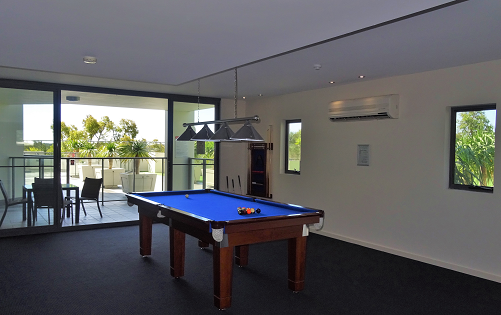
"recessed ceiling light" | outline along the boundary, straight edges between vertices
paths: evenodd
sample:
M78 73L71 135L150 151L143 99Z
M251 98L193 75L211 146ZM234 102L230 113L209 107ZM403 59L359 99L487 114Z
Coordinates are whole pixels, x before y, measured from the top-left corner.
M334 84L336 82L334 81L330 81L329 84Z
M262 94L257 95L260 96L260 97L264 95Z
M95 57L89 56L85 56L83 59L84 63L89 64L96 64L97 62L97 58Z
M365 75L360 75L357 77L361 79L365 78Z
M243 99L246 99L245 95L244 97L243 95Z

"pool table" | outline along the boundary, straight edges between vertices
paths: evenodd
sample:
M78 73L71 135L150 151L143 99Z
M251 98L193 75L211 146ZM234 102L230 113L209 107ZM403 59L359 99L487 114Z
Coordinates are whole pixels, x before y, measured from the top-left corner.
M126 195L129 205L138 205L140 232L140 255L151 255L152 223L157 222L169 225L170 245L170 265L171 275L177 278L184 275L185 233L199 239L200 246L213 245L214 304L220 309L231 307L232 276L233 256L240 267L248 264L248 244L288 239L288 288L296 292L304 289L304 282L306 254L306 241L310 226L321 230L324 212L295 205L286 204L213 190L201 190L132 193ZM238 214L237 207L260 209L260 213Z

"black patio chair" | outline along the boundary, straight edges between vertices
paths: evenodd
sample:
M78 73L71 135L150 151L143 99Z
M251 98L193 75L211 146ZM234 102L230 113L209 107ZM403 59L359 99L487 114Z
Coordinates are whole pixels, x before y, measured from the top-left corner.
M99 194L103 181L102 177L98 179L86 177L84 181L84 183L80 196L80 202L83 210L86 215L86 211L84 205L84 201L96 201L97 205L101 218L103 217L99 204Z
M41 178L35 177L34 182L38 184L53 184L54 180L53 178Z
M42 183L36 183L36 182L32 184L34 198L33 215L33 225L35 224L35 220L37 220L37 209L42 208L47 208L48 214L48 222L50 225L50 209L56 210L57 206L57 197L60 201L61 209L64 209L66 206L71 205L71 201L63 199L63 194L61 188L54 190L54 185L46 182ZM61 219L65 218L64 217L64 211L62 211ZM73 220L73 210L72 213L72 222Z
M2 180L0 180L0 188L2 192L4 200L5 205L5 209L1 219L0 222L0 226L2 225L6 215L9 206L11 206L21 204L27 204L29 199L20 197L18 198L8 198L7 192L3 184Z

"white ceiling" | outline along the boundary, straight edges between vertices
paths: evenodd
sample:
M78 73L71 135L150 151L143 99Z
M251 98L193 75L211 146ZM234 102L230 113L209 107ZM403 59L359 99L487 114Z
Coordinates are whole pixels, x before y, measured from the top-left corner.
M238 66L238 95L250 97L277 95L325 87L333 80L338 84L354 82L361 73L371 79L501 59L501 0L446 1L430 0L275 0L232 1L228 0L168 1L154 0L89 0L85 1L49 0L2 0L0 15L0 77L8 77L12 71L27 69L47 72L48 77L58 74L85 76L89 86L99 78L161 84L164 92L197 95L197 81L200 77L201 96L234 98L234 68ZM83 56L95 56L98 60L96 65L83 64ZM321 64L320 70L313 69L315 64Z

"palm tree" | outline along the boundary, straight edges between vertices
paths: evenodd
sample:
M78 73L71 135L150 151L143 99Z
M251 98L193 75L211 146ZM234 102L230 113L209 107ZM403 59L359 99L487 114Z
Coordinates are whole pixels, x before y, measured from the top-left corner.
M80 152L80 156L83 157L95 157L97 153L97 149L95 145L94 144L89 142L85 142L84 144L83 142ZM91 166L92 160L93 159L88 159L88 165Z
M98 156L110 158L108 161L109 161L109 169L112 169L114 160L112 159L111 158L116 157L117 153L117 148L118 148L115 142L110 142L101 147L101 149Z
M142 140L132 140L124 142L119 145L117 150L120 157L125 158L124 160L127 161L131 158L139 158L152 159L148 149L148 145L146 141ZM139 174L139 168L141 159L134 159L136 174Z
M83 145L81 141L75 140L68 140L68 145L73 151L75 153L75 157L79 157L79 152Z

